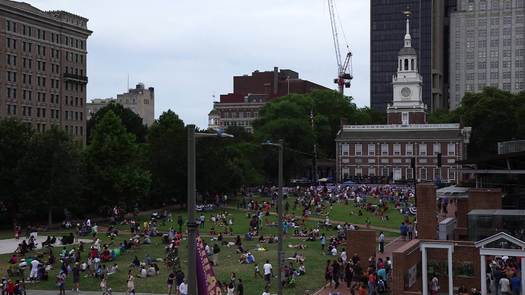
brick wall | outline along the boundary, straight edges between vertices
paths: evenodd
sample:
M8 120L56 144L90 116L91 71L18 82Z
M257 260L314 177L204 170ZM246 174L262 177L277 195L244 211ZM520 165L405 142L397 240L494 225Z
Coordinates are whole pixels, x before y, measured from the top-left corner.
M359 230L357 231L347 231L347 247L346 249L349 257L351 257L356 253L360 257L361 263L361 267L366 270L368 258L376 255L377 243L376 232L372 230Z
M501 189L491 188L473 188L469 190L469 194L468 211L476 209L501 209L502 205L502 193Z
M416 195L417 213L417 223L418 239L429 239L433 240L437 238L436 234L437 228L437 219L436 214L437 210L436 201L436 191L435 187L433 183L422 183L417 185Z
M392 257L393 269L391 286L392 294L409 294L405 291L414 292L421 290L421 251L419 250L420 242L419 240L412 240L392 252ZM406 290L405 289L407 281L408 270L416 265L417 272L415 284Z

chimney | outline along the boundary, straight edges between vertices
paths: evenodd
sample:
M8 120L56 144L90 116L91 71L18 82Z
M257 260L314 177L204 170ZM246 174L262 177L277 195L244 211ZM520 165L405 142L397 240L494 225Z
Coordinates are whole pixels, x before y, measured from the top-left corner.
M273 94L276 95L277 95L278 91L278 80L279 72L278 67L274 67L273 84Z

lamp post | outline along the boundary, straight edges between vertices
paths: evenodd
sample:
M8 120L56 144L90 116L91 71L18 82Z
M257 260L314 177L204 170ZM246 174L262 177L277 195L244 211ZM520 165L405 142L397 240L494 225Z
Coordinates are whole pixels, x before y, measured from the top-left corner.
M277 147L279 149L278 166L278 200L277 204L278 218L278 278L278 295L282 295L283 293L282 277L283 263L283 241L284 237L283 228L283 210L282 206L283 198L283 158L284 146L284 142L281 138L278 143L266 142L262 144L264 145Z
M196 243L197 225L195 221L196 201L196 157L195 155L196 139L203 137L232 137L234 136L223 132L211 133L196 133L195 131L196 125L191 124L187 126L188 128L188 166L187 170L188 174L188 197L187 201L188 215L187 227L188 231L188 295L197 295L197 291L196 254Z

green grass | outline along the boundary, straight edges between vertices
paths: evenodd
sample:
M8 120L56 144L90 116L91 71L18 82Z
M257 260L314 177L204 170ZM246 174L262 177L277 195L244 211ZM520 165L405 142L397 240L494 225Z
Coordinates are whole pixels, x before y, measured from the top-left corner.
M308 242L292 237L290 233L285 240L285 257L292 256L295 251L302 253L306 256L305 266L307 272L306 276L299 278L294 289L285 289L285 294L303 294L305 290L316 291L324 284L324 265L329 257L322 254L318 241ZM243 281L247 294L260 294L265 286L262 278L254 278L254 265L242 265L238 262L239 256L234 249L221 246L219 265L214 270L218 279L222 281L229 281L231 272L235 272ZM129 251L117 258L115 262L119 264L120 272L109 277L108 285L116 291L125 291L128 266L136 254L142 261L147 253L153 258L165 258L165 252L164 247L159 238L154 238L152 245L143 245L138 249ZM135 283L137 292L166 293L166 282L168 271L161 262L161 275L145 279L140 279L135 272ZM331 221L337 221L355 223L364 223L366 216L349 215L350 210L357 212L353 204L347 205L337 202L329 212ZM233 221L232 230L243 238L249 227L248 211L234 209L226 209ZM264 252L252 251L261 269L265 260L269 259L276 271L276 244L262 244L269 250ZM403 217L394 209L389 209L390 221L383 223L373 216L370 217L372 225L382 226L397 229ZM207 235L213 225L218 233L225 229L210 222L210 217L219 211L205 212L206 220L204 228L200 229L205 241L209 241ZM55 283L56 270L50 271L50 281L28 285L28 289L56 289ZM180 214L186 223L187 219L185 211L172 212L173 222L159 225L159 230L165 231L172 227L178 230L177 218ZM99 281L93 278L86 278L81 276L81 290L99 291ZM186 244L185 240L179 250L183 271L187 271L187 257ZM118 227L123 230L117 241L129 238L129 226L123 225ZM0 273L4 272L9 255L0 255ZM267 236L277 234L277 227L263 227L263 234ZM288 248L288 244L297 244L304 243L308 247L303 250L299 250ZM310 220L306 222L305 228L313 228L317 226L318 220ZM244 242L245 248L254 249L258 241ZM274 214L264 218L271 222L276 222L277 218ZM70 277L66 282L66 288L72 289L72 281ZM391 237L397 236L396 232L385 232L386 236ZM330 230L322 230L329 235L333 235L336 231ZM303 213L298 208L294 213L299 216ZM275 279L271 291L276 292ZM289 199L291 210L293 206L293 199ZM149 218L145 216L139 219L143 222ZM9 238L13 235L7 232L5 236ZM228 237L227 240L233 241L234 237ZM58 255L59 249L55 249L55 255ZM104 242L108 242L107 238L103 238ZM82 257L86 258L85 252ZM49 233L40 233L44 235Z

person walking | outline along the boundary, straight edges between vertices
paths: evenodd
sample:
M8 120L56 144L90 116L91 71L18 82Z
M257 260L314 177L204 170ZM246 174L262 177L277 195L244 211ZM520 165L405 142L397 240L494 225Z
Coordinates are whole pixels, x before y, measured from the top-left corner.
M134 276L133 278L132 271L133 270L129 270L128 272L127 285L127 289L126 294L129 295L135 295Z
M326 237L324 233L323 233L320 238L320 242L322 251L324 252L325 247L326 243Z
M172 272L170 272L169 276L168 274L167 285L168 291L168 295L171 295L173 290L173 287L175 279L175 274Z
M237 295L244 295L244 287L242 281L243 280L239 278L238 280L237 289Z
M385 236L383 232L380 232L378 239L379 243L379 251L380 253L384 253L384 248Z
M57 285L59 289L59 295L65 295L65 283L66 275L63 271L59 271L61 272L57 275Z
M271 276L272 278L273 272L272 266L269 261L270 260L266 260L266 262L263 266L264 278L267 285L269 285L271 281Z
M439 286L439 281L436 275L433 275L433 277L430 283L430 287L431 295L437 295L440 287Z
M178 290L180 295L187 295L188 293L188 286L185 278L182 283L179 285Z
M79 292L80 276L80 272L79 263L77 262L73 268L72 272L73 286L73 291Z

